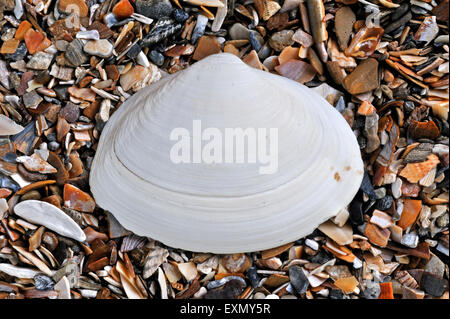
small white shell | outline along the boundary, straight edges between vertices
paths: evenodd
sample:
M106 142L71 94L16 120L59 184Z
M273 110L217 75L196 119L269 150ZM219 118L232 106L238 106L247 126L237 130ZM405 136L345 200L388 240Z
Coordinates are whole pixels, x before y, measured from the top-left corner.
M14 206L14 213L32 223L42 225L59 234L76 240L82 242L86 240L86 235L76 223L70 217L57 207L44 201L32 200L27 200L21 202Z
M274 247L294 241L310 233L321 223L334 216L352 200L360 185L363 174L363 164L355 136L342 115L314 91L294 81L249 67L238 58L230 54L223 53L210 56L181 71L140 90L120 107L107 123L102 133L90 175L90 186L98 205L112 213L124 227L142 236L148 236L169 246L194 251L225 253L257 251ZM201 120L202 128L217 128L222 132L227 128L278 128L278 171L273 174L259 174L260 163L230 164L174 164L168 155L175 142L168 139L173 128L193 129L193 120Z
M5 263L0 263L0 272L3 272L11 276L21 278L28 278L26 279L32 278L41 272L28 268L15 266L11 264Z

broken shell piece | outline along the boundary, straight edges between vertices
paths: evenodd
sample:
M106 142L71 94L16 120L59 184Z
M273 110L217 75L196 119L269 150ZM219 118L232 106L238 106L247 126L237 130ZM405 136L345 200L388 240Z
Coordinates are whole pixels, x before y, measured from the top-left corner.
M95 208L95 202L91 196L87 193L82 191L74 186L69 184L65 184L64 189L64 205L69 208L77 210L83 212L93 212Z
M37 172L43 174L52 174L57 172L57 170L52 166L41 158L38 154L35 153L30 156L21 156L16 158L16 161L23 164L27 170L34 172Z
M263 18L264 21L266 21L282 8L281 7L277 2L268 0L255 0L255 7L258 12L259 17Z
M356 17L352 10L349 6L343 6L336 12L335 17L335 26L337 39L340 47L343 52L347 48L348 42L351 36L353 25L356 21Z
M354 292L357 287L359 283L357 279L353 276L350 277L340 278L334 282L334 285L340 289L346 294L350 294L350 293Z
M428 45L438 34L439 32L439 27L436 22L436 16L428 16L430 17L425 17L422 23L418 29L414 36L414 40L419 41L423 41L427 43L424 45Z
M178 264L178 269L183 276L187 281L190 281L196 278L197 274L198 274L196 265L192 262L185 262L187 263L182 263Z
M208 7L222 7L225 5L219 0L184 0L182 1L193 5L197 5L201 6L202 5Z
M3 272L11 276L19 278L25 278L30 279L40 273L39 271L36 271L32 269L23 267L15 266L11 264L5 263L0 263L0 272Z
M377 210L374 210L373 214L370 220L370 222L380 227L381 228L388 228L393 225L393 223L391 217L387 214L381 211L376 209Z
M428 157L427 161L418 163L408 163L402 170L399 175L407 179L411 183L417 183L429 173L436 165L440 163L439 157L431 153Z
M406 199L404 202L404 206L401 217L397 224L400 227L404 230L406 229L413 224L416 220L420 212L422 207L422 203L420 200Z
M326 28L326 23L324 20L325 15L325 11L324 4L322 0L306 0L307 4L309 20L313 37L316 44L318 44L328 39L328 34Z
M70 289L70 285L69 281L66 276L63 276L54 286L54 290L58 291L58 299L71 299Z
M59 234L82 242L87 238L79 226L66 214L55 206L46 202L35 200L28 200L19 203L13 207L15 214L32 223L45 226L47 228L54 231Z
M24 127L20 125L15 123L14 121L2 114L0 114L0 136L3 135L14 135L20 133L24 128Z
M214 32L218 32L220 29L226 17L228 8L227 7L227 0L219 0L223 3L223 7L218 7L217 12L214 19L211 29Z
M341 227L338 226L331 221L327 221L319 226L318 229L324 233L326 235L332 239L338 244L341 245L345 245L349 244L353 242L353 232L352 227L348 224Z
M91 190L98 205L112 213L125 228L137 234L150 237L167 245L193 251L224 253L259 251L289 243L310 233L321 223L334 216L349 203L359 188L363 175L363 167L358 144L351 129L339 112L315 92L291 80L249 67L233 54L221 53L206 58L141 90L122 104L105 125L92 166L90 178ZM261 167L260 163L225 163L221 157L212 166L197 158L198 164L191 164L190 151L186 154L189 159L184 163L174 154L175 140L171 143L169 138L175 128L182 128L186 138L192 128L199 130L198 125L217 128L219 132L225 132L225 128L257 128L261 130L274 129L278 132L278 157L280 161L276 171L271 171L269 166ZM318 188L320 193L321 201L316 197Z
M374 52L384 32L383 28L378 27L369 28L365 27L360 30L357 33L353 38L349 46L345 51L345 55L361 58L371 56Z
M309 64L305 62L298 60L290 60L274 68L282 76L287 78L298 82L302 84L308 82L312 80L316 74L316 70Z

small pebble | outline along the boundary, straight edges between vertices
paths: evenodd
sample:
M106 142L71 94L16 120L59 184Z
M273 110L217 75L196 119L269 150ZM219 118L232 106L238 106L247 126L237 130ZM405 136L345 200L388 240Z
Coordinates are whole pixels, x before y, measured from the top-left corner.
M292 285L295 289L298 294L302 294L306 292L308 288L309 284L309 282L305 274L302 269L298 266L291 266L289 269L289 275L290 281Z
M170 16L172 12L172 6L170 0L136 0L136 9L137 13L141 14L147 17L154 19L159 19Z
M34 277L36 289L39 290L52 290L54 286L54 281L50 278L44 275L37 275Z

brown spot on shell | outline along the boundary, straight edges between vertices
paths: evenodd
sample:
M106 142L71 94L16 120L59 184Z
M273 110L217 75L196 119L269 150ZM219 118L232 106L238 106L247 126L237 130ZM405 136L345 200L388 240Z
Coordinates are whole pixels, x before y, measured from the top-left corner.
M338 172L337 171L334 175L334 179L339 182L341 178Z

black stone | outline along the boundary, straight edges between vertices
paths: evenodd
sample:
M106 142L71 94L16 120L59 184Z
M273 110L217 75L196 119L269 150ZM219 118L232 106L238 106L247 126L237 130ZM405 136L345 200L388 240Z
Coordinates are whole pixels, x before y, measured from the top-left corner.
M357 141L361 150L365 149L367 145L367 140L364 136L360 135L357 137Z
M411 86L410 88L410 92L413 94L418 94L422 96L426 94L427 93L427 89L423 88L419 86Z
M323 251L319 251L316 255L312 256L309 259L312 263L323 264L333 259L327 252Z
M394 97L397 99L406 99L408 97L409 93L407 88L401 87L402 88L395 89L393 92Z
M410 11L409 11L399 19L391 22L391 23L387 25L385 29L385 33L388 34L397 29L401 27L407 23L412 19L412 15Z
M67 244L63 241L59 241L58 245L53 253L54 256L59 263L62 264L64 260L68 257L67 246Z
M370 199L374 200L378 198L377 197L374 190L369 174L366 172L365 171L364 175L360 188L364 193L368 195Z
M130 59L134 59L138 56L141 51L141 47L137 43L133 45L127 53L126 56L130 58Z
M247 271L246 276L248 280L249 280L252 287L255 288L257 287L260 281L260 279L257 273L257 271L256 267L252 266Z
M412 112L415 108L414 102L410 101L405 101L403 107L405 112L408 113Z
M173 16L176 22L183 23L188 19L189 15L188 13L181 9L177 8L175 8L172 13Z
M136 9L137 13L138 13L153 19L158 19L171 16L172 10L172 6L169 0L136 0Z
M355 200L351 202L349 209L350 216L350 220L353 224L358 226L364 224L363 204L361 201Z
M35 276L34 277L36 290L52 290L54 287L54 281L50 278L44 275L39 274Z
M62 100L66 100L69 99L68 88L67 86L55 86L53 89L57 95L58 98Z
M405 45L403 45L403 50L416 49L417 47L417 43L412 37L410 38L408 43L405 43Z
M394 21L398 19L402 16L408 11L409 7L410 6L406 3L404 3L401 5L396 9L395 9L391 15L391 20Z
M261 45L256 37L255 33L254 32L250 32L249 36L250 42L254 50L258 52L261 48Z
M361 116L357 115L358 116L355 116L354 124L353 125L353 129L363 129L365 126L365 116Z
M413 5L411 8L411 11L415 14L420 15L424 15L428 14L428 10L425 9L418 6Z
M335 289L331 289L328 296L331 299L344 299L344 295L342 291Z
M159 52L155 50L153 50L149 52L148 57L154 64L158 66L162 66L165 60L164 55Z
M376 208L382 211L389 209L392 205L393 201L393 197L390 195L386 195L386 196L378 200L377 201Z
M25 57L28 51L27 52L26 44L23 42L19 44L19 45L15 52L10 54L5 54L6 61L7 60L12 61L16 61L23 60Z
M438 277L430 273L426 272L424 272L421 279L420 285L423 290L427 293L433 296L438 297L442 296L446 289L448 285L448 281L444 279Z
M298 294L302 294L306 292L309 285L309 282L307 278L302 269L298 266L293 265L289 269L289 276L291 285L293 286L295 290Z
M14 181L7 176L0 172L0 187L3 188L7 188L15 192L20 189L20 186Z
M45 70L40 72L36 75L35 79L37 83L44 84L44 85L48 83L52 78L53 77L49 74L48 70Z
M446 121L442 121L441 136L449 136L449 123Z
M204 297L204 299L235 299L242 293L243 289L241 282L237 280L231 280L226 283L226 284L219 288L208 291Z

